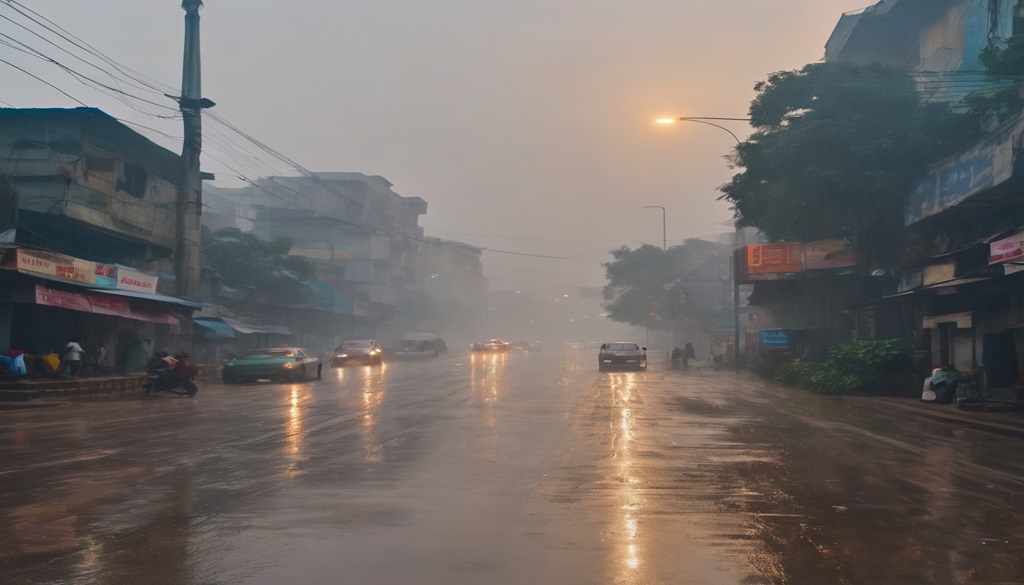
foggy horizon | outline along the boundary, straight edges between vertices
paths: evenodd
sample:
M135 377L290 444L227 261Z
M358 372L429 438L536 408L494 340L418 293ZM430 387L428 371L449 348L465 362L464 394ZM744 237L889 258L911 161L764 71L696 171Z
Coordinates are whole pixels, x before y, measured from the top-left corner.
M203 95L218 103L207 113L222 117L306 169L383 175L400 195L422 197L430 206L420 222L428 235L484 248L484 269L493 289L547 293L574 287L602 287L610 249L662 244L662 217L654 205L665 206L665 238L670 246L695 237L714 238L729 231L730 211L716 189L732 175L724 158L736 143L726 132L698 125L658 126L653 120L684 115L745 117L755 83L774 71L798 68L821 59L825 42L842 14L872 4L863 0L725 5L561 1L480 5L466 0L427 5L310 2L300 8L263 1L209 0L202 10ZM180 87L184 13L179 3L108 1L100 11L94 3L52 0L31 7L96 49L163 86ZM82 83L50 63L8 50L10 61L89 105L106 111L170 150L180 150L181 120L154 106L144 113ZM286 164L250 147L243 151L209 115L205 119L203 169L217 176L216 186L239 186L237 178L296 174ZM75 107L79 105L53 88L9 66L3 66L9 90L2 105L13 107ZM750 131L743 122L725 123L741 139ZM150 92L146 97L174 109L173 101ZM53 50L72 66L86 68L69 55ZM27 34L5 20L10 35Z

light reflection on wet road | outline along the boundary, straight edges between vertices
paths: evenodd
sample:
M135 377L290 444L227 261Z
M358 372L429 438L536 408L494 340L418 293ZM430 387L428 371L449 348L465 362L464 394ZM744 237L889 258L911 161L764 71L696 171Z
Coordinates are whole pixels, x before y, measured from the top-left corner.
M204 384L196 399L109 397L53 408L0 414L0 583L137 584L283 583L490 584L867 584L1024 583L1024 460L1016 454L1022 442L878 409L878 402L812 396L728 372L663 370L655 362L647 372L598 372L591 355L540 354L452 355L434 361L389 363L379 367L326 368L323 382L230 386Z

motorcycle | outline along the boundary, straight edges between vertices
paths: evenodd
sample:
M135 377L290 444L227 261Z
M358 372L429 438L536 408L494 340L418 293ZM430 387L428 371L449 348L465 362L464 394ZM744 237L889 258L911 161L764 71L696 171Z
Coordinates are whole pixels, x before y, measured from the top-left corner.
M198 386L193 382L199 371L188 352L181 352L172 356L166 352L160 352L154 356L147 365L147 380L143 386L146 397L153 397L165 392L169 392L186 397L193 397L198 391Z

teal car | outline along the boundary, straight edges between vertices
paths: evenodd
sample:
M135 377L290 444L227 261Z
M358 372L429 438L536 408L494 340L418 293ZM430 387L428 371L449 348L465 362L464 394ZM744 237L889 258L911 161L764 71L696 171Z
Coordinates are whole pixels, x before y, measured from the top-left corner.
M321 379L322 365L318 357L306 349L288 348L257 349L248 351L238 358L228 362L222 368L223 383L228 384L266 379L277 380L298 381L308 379Z

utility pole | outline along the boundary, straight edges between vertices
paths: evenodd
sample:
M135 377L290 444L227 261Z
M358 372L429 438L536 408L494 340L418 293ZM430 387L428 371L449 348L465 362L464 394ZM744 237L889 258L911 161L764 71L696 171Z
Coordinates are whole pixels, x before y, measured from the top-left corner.
M174 263L176 296L197 298L199 290L200 260L199 249L202 196L202 177L200 167L200 157L202 146L202 130L201 109L214 106L213 101L202 99L201 84L200 34L200 22L199 9L203 4L202 0L183 0L181 5L185 12L185 39L181 96L177 97L184 122L184 141L182 153L183 175L176 206L176 241Z

